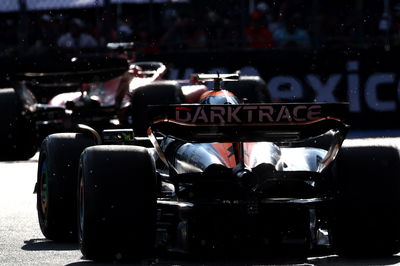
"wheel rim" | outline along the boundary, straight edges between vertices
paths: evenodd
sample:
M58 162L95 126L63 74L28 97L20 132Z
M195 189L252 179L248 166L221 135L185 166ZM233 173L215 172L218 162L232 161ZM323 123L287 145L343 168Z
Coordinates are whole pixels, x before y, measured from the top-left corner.
M46 159L44 159L41 166L40 181L40 207L41 213L44 218L47 216L48 206L49 191L48 190L48 178L47 163Z

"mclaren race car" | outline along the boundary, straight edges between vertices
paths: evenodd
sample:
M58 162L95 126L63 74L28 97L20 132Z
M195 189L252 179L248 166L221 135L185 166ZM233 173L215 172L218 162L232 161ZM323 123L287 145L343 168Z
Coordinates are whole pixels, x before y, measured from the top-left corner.
M30 158L36 153L38 144L50 133L84 130L87 128L79 129L79 124L87 125L99 131L106 128L127 127L130 121L127 110L130 104L128 94L137 88L161 79L166 70L165 64L157 62L134 62L128 58L123 58L119 55L107 56L101 55L72 57L65 55L52 58L26 59L20 64L13 63L14 69L8 70L8 80L6 84L10 87L0 90L0 141L2 148L0 155L0 160L21 160ZM130 43L109 44L112 49L120 51L132 48Z
M375 255L389 255L399 251L400 180L399 139L347 140L342 144L349 126L344 122L348 106L344 103L275 103L244 102L232 92L221 88L223 83L233 89L240 79L237 74L200 74L193 77L197 85L185 87L177 86L157 87L165 102L159 104L145 94L149 91L146 85L133 93L131 115L134 121L131 128L105 130L99 134L93 130L82 133L61 133L48 136L42 144L39 161L37 185L37 207L41 230L47 238L55 240L75 239L79 241L81 251L86 258L94 260L137 259L154 255L155 249L181 252L200 252L212 250L241 250L245 248L256 248L264 251L276 246L297 245L312 251L323 248L342 254ZM147 130L147 137L136 137L135 130ZM206 89L203 82L214 82L213 89ZM241 92L248 98L247 92L243 86Z

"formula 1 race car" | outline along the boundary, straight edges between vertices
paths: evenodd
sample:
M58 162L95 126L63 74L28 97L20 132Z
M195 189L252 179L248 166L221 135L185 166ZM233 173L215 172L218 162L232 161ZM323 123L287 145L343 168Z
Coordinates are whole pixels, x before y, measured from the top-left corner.
M196 252L204 250L239 249L246 247L266 249L272 246L294 243L311 250L327 247L340 254L389 255L399 251L400 185L400 141L396 139L346 140L342 146L348 127L345 122L347 104L335 103L243 103L234 93L220 88L222 80L232 88L240 77L236 74L200 74L193 77L198 83L213 81L215 88L206 90L202 84L185 88L177 85L157 88L169 102L157 103L146 96L148 84L132 93L132 120L146 118L147 124L141 124L140 131L146 126L148 137L136 137L132 128L105 130L101 133L61 133L48 136L42 144L39 161L37 187L37 205L40 224L43 233L47 238L55 240L78 239L82 253L87 259L98 260L137 259L150 256L155 249L183 252Z
M0 155L0 160L22 160L30 158L36 153L38 144L49 134L59 132L76 131L79 124L85 124L99 131L106 128L128 127L129 119L126 115L130 102L126 95L139 87L161 79L166 70L165 64L157 62L133 62L125 58L101 56L91 56L70 57L65 56L50 60L40 59L36 61L23 60L25 63L12 70L12 77L8 78L8 84L10 88L0 89L0 141L2 148ZM115 50L128 48L129 43L109 44Z

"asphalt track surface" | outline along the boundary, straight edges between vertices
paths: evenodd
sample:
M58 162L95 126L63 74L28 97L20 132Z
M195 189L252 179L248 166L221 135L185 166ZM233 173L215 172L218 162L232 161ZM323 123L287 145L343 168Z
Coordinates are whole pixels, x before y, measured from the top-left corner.
M0 163L0 265L18 266L47 265L55 266L60 265L76 266L91 265L116 265L112 263L95 263L83 259L76 243L56 243L45 239L40 231L36 214L36 196L33 192L36 177L37 165L37 154L33 159L26 161ZM261 257L245 256L239 257L235 255L184 257L172 254L154 259L145 260L137 263L119 265L246 265L400 265L400 254L392 257L381 259L345 259L332 254L326 254L310 257L299 254L294 256L286 254L278 255L273 254Z

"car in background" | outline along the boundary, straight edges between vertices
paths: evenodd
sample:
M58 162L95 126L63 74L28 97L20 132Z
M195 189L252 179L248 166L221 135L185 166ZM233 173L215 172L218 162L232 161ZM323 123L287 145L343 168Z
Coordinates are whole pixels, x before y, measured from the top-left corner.
M86 127L78 129L81 123L97 130L105 128L117 128L123 125L126 127L130 117L125 116L130 105L129 94L137 88L161 79L166 70L165 65L159 62L134 62L120 56L110 56L96 55L94 56L63 57L57 58L42 58L38 61L25 61L13 69L8 82L9 87L0 89L0 141L1 145L0 160L21 160L28 159L34 155L42 140L51 133L81 130L91 130ZM108 45L113 49L118 51L132 48L131 44L121 43Z

